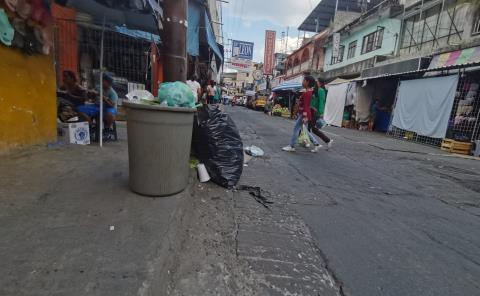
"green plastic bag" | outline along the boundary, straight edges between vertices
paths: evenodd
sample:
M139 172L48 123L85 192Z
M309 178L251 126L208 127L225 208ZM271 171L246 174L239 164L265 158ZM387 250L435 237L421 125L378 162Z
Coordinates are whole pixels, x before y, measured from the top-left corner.
M303 124L302 129L298 138L298 144L301 145L305 146L305 147L313 145L312 144L309 135L308 130L305 124Z
M159 88L158 96L161 104L165 102L170 107L180 107L195 108L195 99L193 95L192 91L188 85L182 82L177 81L172 83L170 82L162 83Z

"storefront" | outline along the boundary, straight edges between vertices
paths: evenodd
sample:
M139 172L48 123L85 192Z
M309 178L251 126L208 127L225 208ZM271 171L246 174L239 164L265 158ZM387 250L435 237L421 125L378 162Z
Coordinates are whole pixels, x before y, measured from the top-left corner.
M396 100L393 119L390 128L389 134L395 137L431 145L448 148L445 143L468 143L472 143L480 139L480 94L479 90L480 72L480 48L476 47L442 54L434 56L428 69L421 71L422 77L415 79L408 79L402 78ZM470 149L465 148L462 154L470 154Z

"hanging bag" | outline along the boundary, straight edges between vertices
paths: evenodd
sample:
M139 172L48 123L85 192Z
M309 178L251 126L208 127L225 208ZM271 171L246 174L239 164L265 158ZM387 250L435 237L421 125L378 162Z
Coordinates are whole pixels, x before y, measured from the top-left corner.
M303 125L298 139L298 144L306 147L311 145L312 144L310 139L307 127L304 123Z

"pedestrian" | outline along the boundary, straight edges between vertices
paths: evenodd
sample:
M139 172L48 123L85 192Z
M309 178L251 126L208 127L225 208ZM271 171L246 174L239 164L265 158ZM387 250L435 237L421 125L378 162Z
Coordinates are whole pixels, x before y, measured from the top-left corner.
M195 99L195 103L198 103L201 98L202 93L202 89L200 84L197 80L197 79L196 75L192 75L186 82L186 83L190 88L191 89Z
M113 88L113 77L106 73L103 73L102 80L103 98L98 98L103 100L103 119L105 126L103 133L104 140L113 140L115 137L115 132L113 128L113 125L116 119L117 114L118 114L117 110L118 96L117 92ZM82 118L87 121L91 124L93 119L98 118L100 111L99 101L95 104L86 104L78 107L78 110Z
M213 100L214 104L219 104L221 101L221 89L220 85L218 85L215 81L214 83L214 98Z
M333 144L333 140L324 134L321 130L327 123L323 120L326 102L326 90L324 86L324 82L319 78L316 82L316 86L314 90L314 95L313 95L310 107L311 107L312 118L309 124L309 130L320 138L327 144L327 148L330 149ZM316 153L321 146L315 146L312 152Z
M295 152L295 146L303 126L308 124L312 117L311 110L310 106L313 95L313 89L315 86L315 79L311 76L306 76L304 79L302 84L305 90L305 92L300 96L299 100L297 116L291 140L290 145L282 148L283 151L291 152ZM309 133L310 140L315 146L319 146L318 141Z
M215 90L215 82L212 80L211 79L207 87L207 104L212 104L214 102Z

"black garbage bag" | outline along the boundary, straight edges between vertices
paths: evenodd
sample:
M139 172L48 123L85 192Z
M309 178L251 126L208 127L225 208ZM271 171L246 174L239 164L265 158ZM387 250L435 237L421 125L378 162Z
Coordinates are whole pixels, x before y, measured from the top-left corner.
M243 144L237 128L235 124L228 114L222 112L218 107L206 105L198 109L197 119L194 125L192 143L194 152L201 163L205 164L207 170L210 175L212 181L223 187L230 188L237 184L241 176L243 169L244 156L243 151Z

